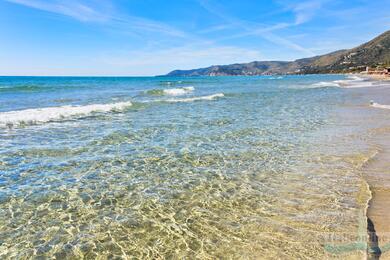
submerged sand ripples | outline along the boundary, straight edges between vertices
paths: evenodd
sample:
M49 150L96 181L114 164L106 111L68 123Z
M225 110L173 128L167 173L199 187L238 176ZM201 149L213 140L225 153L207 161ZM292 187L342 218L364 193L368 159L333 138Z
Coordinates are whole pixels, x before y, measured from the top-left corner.
M335 133L322 131L330 122L330 104L324 101L338 95L326 91L316 96L310 92L288 89L286 93L266 93L236 94L210 103L200 102L189 105L184 103L154 104L139 111L130 110L120 114L113 113L103 118L88 118L79 121L77 127L70 127L65 123L61 125L36 126L0 135L4 145L0 157L0 257L20 259L31 257L80 259L111 258L165 259L192 258L207 259L226 258L243 259L266 258L326 258L330 253L325 250L329 234L358 234L360 217L365 203L365 195L357 161L365 158L353 155L359 151L343 145L337 152L325 139ZM306 104L298 103L303 98L314 99Z
M308 180L299 173L288 173L282 163L275 158L267 162L257 163L263 156L262 151L238 152L223 154L171 153L155 148L147 155L141 155L137 158L113 158L94 161L87 161L69 168L56 168L56 175L28 180L36 183L30 189L20 190L24 197L14 195L7 201L2 201L1 216L4 256L20 258L32 254L44 256L93 258L98 255L107 257L122 256L133 256L141 258L177 257L196 256L200 258L211 258L229 255L233 257L252 257L261 252L268 256L282 257L291 254L309 256L315 256L323 251L317 232L343 230L351 219L346 213L331 214L340 207L353 207L338 201L337 193L313 178ZM50 166L34 168L30 175L51 171ZM277 249L290 247L290 251L281 252ZM305 243L313 243L310 251ZM324 175L318 181L324 182ZM294 240L300 236L299 243Z

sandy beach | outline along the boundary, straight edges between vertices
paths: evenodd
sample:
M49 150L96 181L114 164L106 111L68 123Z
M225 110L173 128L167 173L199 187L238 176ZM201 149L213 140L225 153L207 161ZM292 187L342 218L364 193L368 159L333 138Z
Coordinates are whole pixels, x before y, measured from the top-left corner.
M373 74L369 75L363 74L358 74L359 76L374 80L379 81L389 81L390 83L390 76L386 75L377 75Z
M379 134L375 137L375 140L378 144L380 148L380 152L367 165L364 172L372 194L372 198L370 202L367 214L368 220L368 230L371 235L372 256L382 257L380 259L390 259L390 211L390 171L389 173L390 165L390 128Z
M367 214L368 233L370 238L369 248L369 259L390 259L390 109L389 111L390 100L390 77L381 75L365 75L360 77L374 81L373 87L369 87L361 90L362 97L368 100L372 100L375 102L372 108L377 110L379 114L378 118L372 119L378 123L374 128L370 130L369 141L370 145L377 147L377 153L365 166L363 170L365 179L369 185L372 197L369 203Z

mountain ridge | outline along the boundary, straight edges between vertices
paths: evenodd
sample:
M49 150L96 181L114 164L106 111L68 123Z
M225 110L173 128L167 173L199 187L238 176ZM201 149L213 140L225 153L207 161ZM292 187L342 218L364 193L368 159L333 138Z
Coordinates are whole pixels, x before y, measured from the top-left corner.
M253 76L262 75L285 74L304 74L337 73L346 73L363 71L366 66L390 65L390 29L367 43L362 44L355 48L335 51L327 54L306 58L298 59L294 61L255 61L247 63L238 63L227 65L214 65L209 67L189 70L174 70L164 76Z

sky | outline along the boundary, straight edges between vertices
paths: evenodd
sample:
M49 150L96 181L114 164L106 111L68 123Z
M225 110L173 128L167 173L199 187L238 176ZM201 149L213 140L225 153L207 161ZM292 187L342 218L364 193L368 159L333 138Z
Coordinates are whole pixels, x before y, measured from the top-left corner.
M355 47L390 29L390 0L313 0L309 1L281 0L102 0L0 0L0 75L60 76L64 75L85 76L148 76L165 74L174 69L190 69L215 65L248 62L259 60L291 60L323 54L336 50Z

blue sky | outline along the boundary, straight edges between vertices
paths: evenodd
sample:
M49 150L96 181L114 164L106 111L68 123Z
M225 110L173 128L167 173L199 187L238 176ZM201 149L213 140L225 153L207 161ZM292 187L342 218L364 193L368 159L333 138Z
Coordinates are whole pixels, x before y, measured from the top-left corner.
M390 29L390 0L375 1L371 0L314 0L310 1L276 0L138 0L0 0L0 75L119 75L126 76L163 74L177 68L187 69L219 64L226 64L259 60L288 60L317 55L340 49L354 47Z

